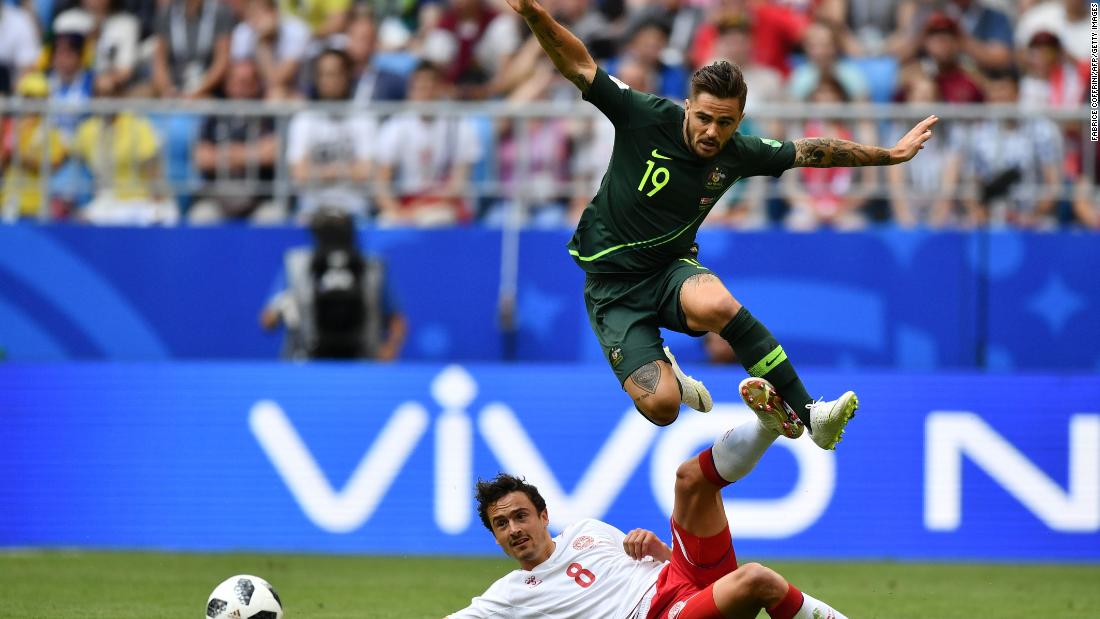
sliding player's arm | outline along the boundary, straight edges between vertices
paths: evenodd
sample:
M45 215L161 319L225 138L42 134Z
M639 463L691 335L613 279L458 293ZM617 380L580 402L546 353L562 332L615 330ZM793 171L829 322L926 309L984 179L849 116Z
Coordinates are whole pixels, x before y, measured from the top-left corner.
M793 167L851 167L895 165L912 159L932 135L931 127L939 120L936 116L929 116L918 124L900 139L894 147L888 149L834 138L803 138L794 141L795 153Z
M648 556L660 562L668 561L671 557L671 548L662 542L654 532L643 529L635 529L627 534L623 542L623 548L627 555L636 560L640 560Z
M523 18L558 71L584 94L596 75L597 65L584 44L574 35L558 22L535 0L507 0L508 4Z

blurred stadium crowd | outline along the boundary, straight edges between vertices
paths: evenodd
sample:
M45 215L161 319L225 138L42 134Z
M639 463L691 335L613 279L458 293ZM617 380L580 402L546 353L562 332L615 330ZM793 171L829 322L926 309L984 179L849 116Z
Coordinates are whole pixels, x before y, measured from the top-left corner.
M613 143L613 131L554 70L519 17L497 0L0 0L0 163L4 176L0 207L5 219L69 219L99 224L302 223L320 207L335 207L378 225L502 225L509 220L547 227L572 225L599 183ZM1077 0L543 0L543 4L586 43L603 67L635 88L682 100L693 69L718 58L730 59L744 69L750 93L742 132L773 137L831 136L889 145L926 112L947 118L921 156L904 166L885 169L804 169L736 185L709 220L719 226L857 229L880 224L962 229L988 225L1040 229L1074 226L1100 230L1099 157L1087 123L1091 55L1089 2ZM511 102L493 113L431 114L460 102ZM511 115L508 109L547 109L544 115ZM865 111L891 104L890 115Z

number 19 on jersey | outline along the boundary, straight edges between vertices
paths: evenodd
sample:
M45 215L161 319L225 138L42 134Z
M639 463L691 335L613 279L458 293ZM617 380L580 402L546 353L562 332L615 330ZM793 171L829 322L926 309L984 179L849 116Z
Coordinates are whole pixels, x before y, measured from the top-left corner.
M647 167L644 175L638 187L638 191L644 191L647 185L647 181L651 181L652 185L652 189L646 193L647 197L652 197L659 191L666 186L671 175L666 167L655 167L655 162L652 160L647 160Z

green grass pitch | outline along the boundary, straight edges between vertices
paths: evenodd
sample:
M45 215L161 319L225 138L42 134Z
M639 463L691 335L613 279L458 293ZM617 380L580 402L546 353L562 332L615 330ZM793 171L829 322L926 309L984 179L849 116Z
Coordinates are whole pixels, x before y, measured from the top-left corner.
M218 582L236 573L253 573L271 581L284 601L287 618L363 619L368 618L408 619L439 618L460 607L514 565L506 559L470 559L296 555L19 551L0 551L0 618L200 619L209 593ZM831 603L852 619L961 618L996 617L1000 619L1046 617L1065 619L1096 617L1100 610L1100 565L939 564L876 562L771 562L758 557L741 557L743 561L758 560L779 571L799 587Z

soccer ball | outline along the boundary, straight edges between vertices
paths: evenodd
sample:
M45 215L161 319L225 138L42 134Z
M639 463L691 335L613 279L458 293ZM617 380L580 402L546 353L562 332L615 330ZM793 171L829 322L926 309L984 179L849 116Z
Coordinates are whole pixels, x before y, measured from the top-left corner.
M283 613L280 597L265 579L250 575L236 575L225 580L214 589L208 600L205 617L209 619L282 619Z

